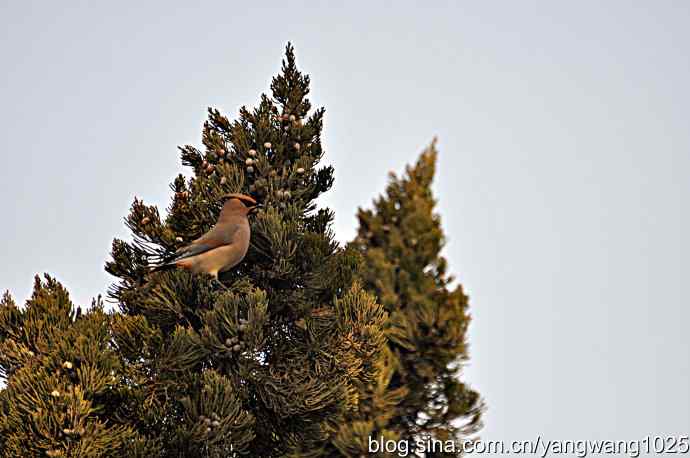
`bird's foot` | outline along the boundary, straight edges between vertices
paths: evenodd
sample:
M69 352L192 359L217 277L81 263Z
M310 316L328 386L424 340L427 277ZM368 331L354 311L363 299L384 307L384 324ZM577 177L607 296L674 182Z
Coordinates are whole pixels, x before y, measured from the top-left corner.
M229 288L223 284L219 279L215 278L212 281L213 284L217 286L222 290L226 290Z

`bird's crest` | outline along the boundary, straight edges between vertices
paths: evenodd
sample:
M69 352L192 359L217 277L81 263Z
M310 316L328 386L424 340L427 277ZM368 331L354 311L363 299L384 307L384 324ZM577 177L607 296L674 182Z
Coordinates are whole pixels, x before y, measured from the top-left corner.
M244 194L238 193L228 193L230 194L226 194L222 197L229 199L237 199L241 201L246 204L257 205L257 204L256 200L252 198L253 197Z

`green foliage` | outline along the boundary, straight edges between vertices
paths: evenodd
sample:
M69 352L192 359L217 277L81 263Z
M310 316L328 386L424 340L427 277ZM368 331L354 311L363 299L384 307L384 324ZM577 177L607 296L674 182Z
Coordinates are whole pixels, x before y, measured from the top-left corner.
M7 457L42 456L64 457L109 456L141 456L141 450L155 448L146 443L128 423L127 407L129 400L128 385L118 358L110 347L109 315L105 314L100 301L95 301L89 311L83 315L75 311L66 291L57 281L46 275L45 282L36 277L33 295L23 309L18 308L7 292L0 303L0 373L8 382L6 388L0 392L0 456Z
M65 289L51 277L36 280L34 294L21 310L7 293L0 303L0 375L8 384L0 393L0 457L31 456L93 457L299 457L368 456L369 437L411 441L424 434L440 439L456 439L478 429L481 407L480 396L458 380L466 357L467 299L460 287L453 288L442 256L443 236L430 191L436 156L433 144L402 180L393 176L385 197L377 199L374 211L359 211L359 238L344 248L335 241L331 229L333 213L314 201L333 185L333 168L318 166L324 154L321 144L324 109L313 110L308 99L310 78L297 70L293 48L288 45L280 74L271 82L271 96L262 95L257 109L241 108L235 121L210 108L203 130L203 151L190 146L180 148L182 163L191 169L191 177L177 176L171 184L172 198L165 213L137 198L124 222L132 232L132 241L114 240L106 270L119 279L108 292L119 308L112 314L105 313L99 298L85 314L75 310ZM221 284L183 270L152 271L151 267L211 228L218 218L224 194L238 192L251 195L264 206L250 217L251 244L245 260L220 276Z
M163 447L163 456L228 456L230 450L252 457L331 456L330 440L347 414L358 406L360 387L379 377L377 361L385 345L384 326L387 316L380 305L353 280L360 258L354 250L340 248L329 229L334 215L327 209L317 209L315 199L333 185L333 168L317 166L323 155L321 133L324 109L310 110L308 77L297 70L292 46L288 45L281 73L272 80L272 97L263 95L257 109L240 108L238 121L231 121L212 108L203 131L204 152L190 146L181 148L182 162L193 170L192 178L177 177L171 185L173 197L164 219L156 208L136 199L126 222L135 237L131 243L115 239L107 271L121 279L109 292L123 312L112 322L115 347L132 374L132 391L141 401L141 408L134 410L136 431ZM219 278L225 287L210 282L210 278L182 271L150 272L150 265L210 229L219 215L222 194L238 192L251 195L264 206L251 218L252 240L246 260Z
M351 246L362 253L364 260L360 275L365 289L374 293L389 314L386 330L388 345L386 368L376 384L362 395L372 407L359 416L358 428L366 430L363 436L372 435L411 441L421 437L431 437L442 440L453 440L470 435L480 427L481 400L478 394L460 381L462 364L467 358L466 330L470 320L467 297L460 286L452 287L454 277L447 275L447 262L440 254L444 241L439 216L433 212L435 203L430 186L434 177L437 154L434 141L423 153L414 166L407 166L405 177L399 178L392 174L385 194L374 201L374 210L359 210L359 234Z

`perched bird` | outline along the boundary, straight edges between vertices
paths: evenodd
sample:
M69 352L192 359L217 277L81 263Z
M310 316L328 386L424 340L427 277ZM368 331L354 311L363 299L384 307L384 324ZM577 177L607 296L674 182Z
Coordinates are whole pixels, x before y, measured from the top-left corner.
M155 271L178 267L190 270L195 273L208 273L217 279L219 273L231 269L242 261L248 250L250 239L250 227L247 216L259 206L255 200L248 195L234 193L223 196L228 199L223 206L217 223L206 233L186 246L177 250L172 257L153 269Z

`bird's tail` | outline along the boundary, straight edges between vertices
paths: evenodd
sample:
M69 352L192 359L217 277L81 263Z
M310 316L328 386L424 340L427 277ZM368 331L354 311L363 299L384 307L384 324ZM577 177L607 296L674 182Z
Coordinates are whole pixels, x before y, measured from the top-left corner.
M160 264L152 266L149 269L149 273L150 273L169 270L174 269L176 266L174 261L169 261L171 262L167 262Z

